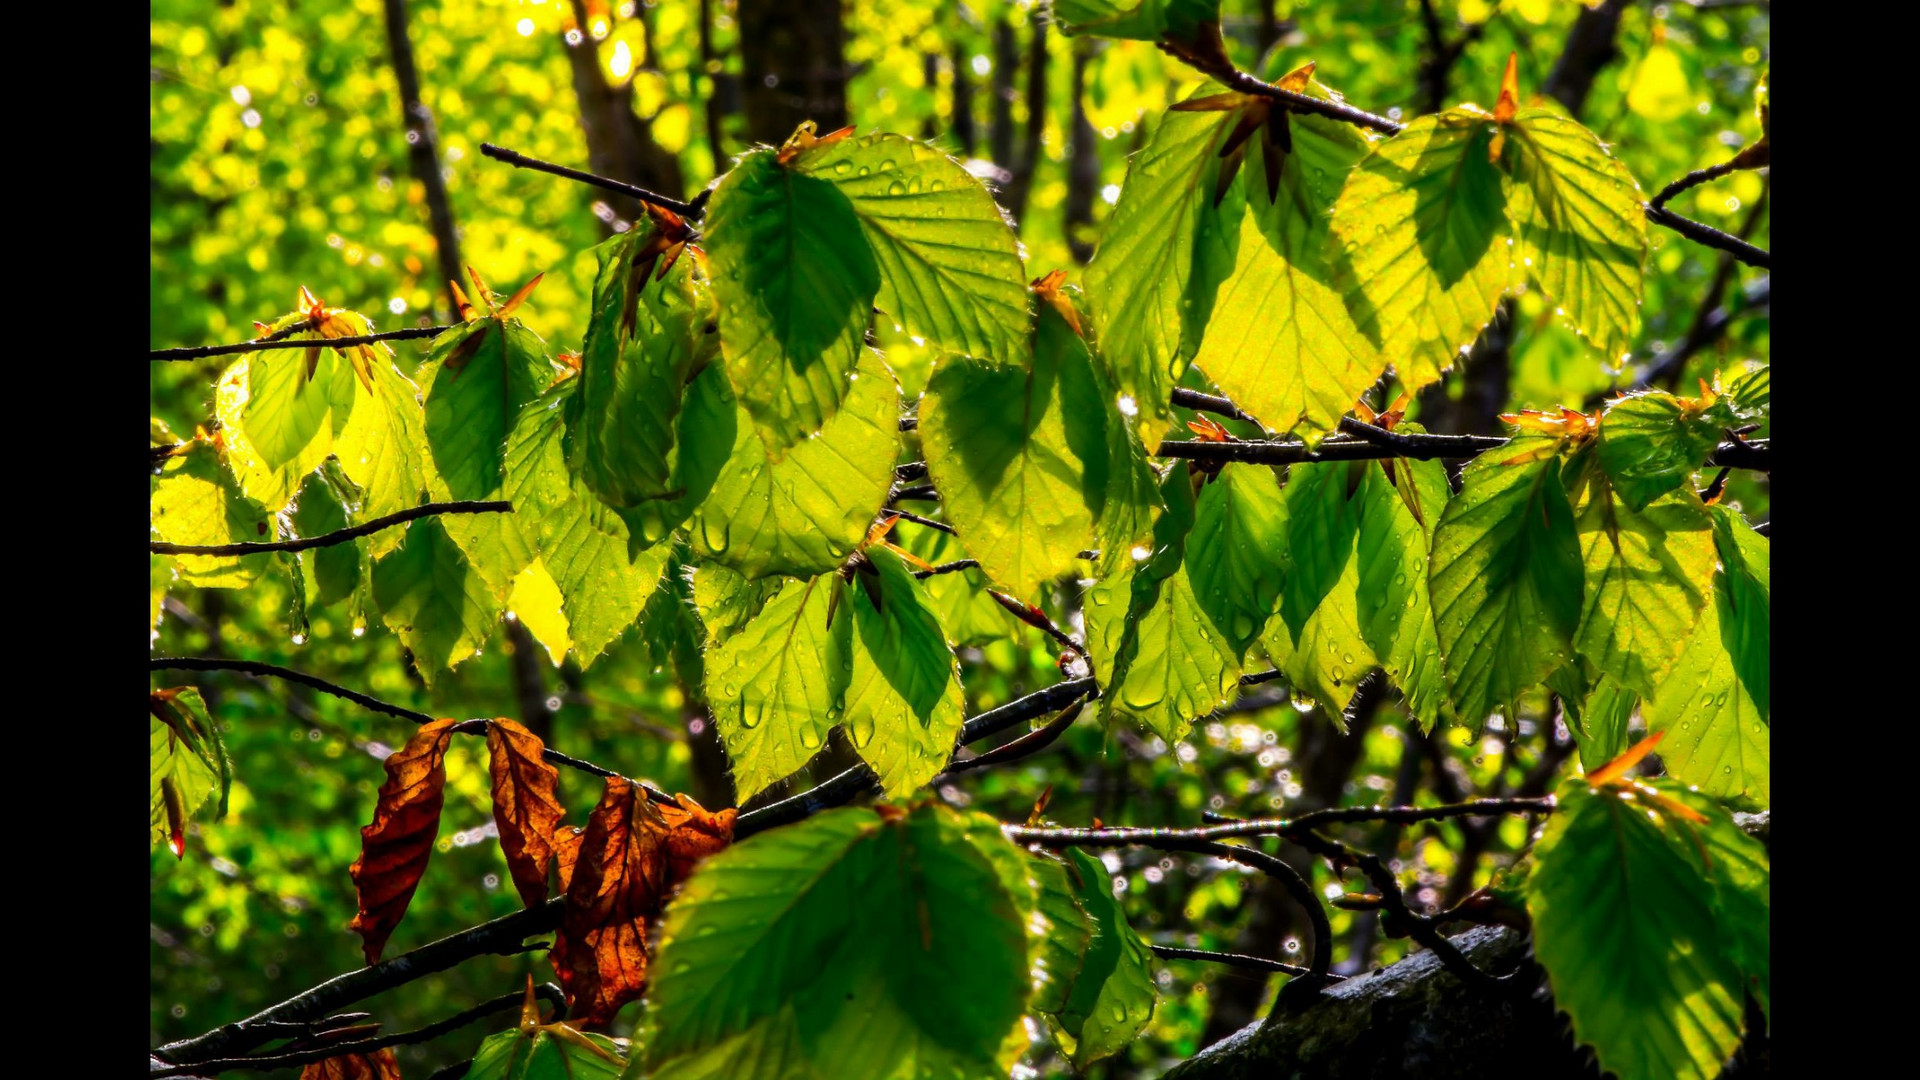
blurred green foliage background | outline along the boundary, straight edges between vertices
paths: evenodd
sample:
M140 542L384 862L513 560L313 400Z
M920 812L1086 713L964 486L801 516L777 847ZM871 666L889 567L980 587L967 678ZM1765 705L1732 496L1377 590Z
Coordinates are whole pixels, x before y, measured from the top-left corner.
M558 351L579 348L596 245L632 213L591 188L484 159L482 141L583 168L592 160L582 101L600 94L650 146L650 175L623 177L688 198L743 148L788 132L751 129L748 56L757 5L719 0L470 0L454 3L156 0L150 7L150 341L155 348L239 340L293 308L299 287L371 317L381 330L450 320L424 186L413 174L385 20L403 7L464 259L504 294L542 270L548 275L522 317ZM225 820L195 827L185 861L152 851L150 1038L155 1045L238 1018L361 963L349 874L387 752L409 735L409 724L294 688L232 676L161 676L153 685L199 684L233 754L237 784ZM793 50L788 63L843 71L848 122L935 139L1021 202L1016 218L1032 275L1084 262L1148 127L1198 79L1145 42L1068 41L1030 2L867 0L840 11L842 50ZM1390 701L1369 701L1343 736L1330 717L1267 686L1178 746L1080 723L1054 752L941 789L945 799L1018 820L1051 785L1050 817L1063 823L1197 824L1202 808L1247 815L1392 798L1423 802L1547 783L1564 757L1546 701L1509 729L1418 736ZM525 715L528 704L549 710L553 745L678 791L697 788L686 700L671 663L634 632L585 672L499 639L428 693L391 635L343 607L314 611L308 640L290 637L291 584L282 576L243 592L175 590L153 637L155 653L236 656L287 664L440 716ZM1757 138L1752 95L1769 57L1767 5L1624 4L1616 45L1581 112L1649 192ZM1741 307L1766 275L1720 259L1656 227L1640 338L1623 374L1524 297L1512 322L1507 407L1581 405L1680 341L1714 296L1735 313L1725 337L1690 359L1680 385L1768 360L1766 306ZM1227 0L1225 33L1238 64L1270 76L1312 59L1321 79L1361 106L1402 119L1430 110L1432 39L1419 0ZM1305 923L1260 879L1142 851L1108 856L1135 924L1159 943L1275 954L1299 950ZM390 952L399 952L516 908L491 829L483 746L455 743L439 850ZM1444 101L1492 103L1507 54L1519 53L1523 88L1545 80L1583 7L1577 0L1433 0L1435 21L1460 54L1444 72ZM1162 1002L1148 1036L1094 1074L1151 1073L1254 1017L1270 987L1246 973L1173 960L1161 966ZM1521 821L1356 833L1432 889L1427 902L1455 900L1526 842ZM1042 636L987 608L961 660L971 713L1059 679ZM474 960L366 1005L394 1031L432 1021L551 972L536 953ZM1767 246L1766 178L1743 171L1683 195L1677 210ZM185 434L206 423L222 359L152 365L152 414ZM1377 967L1405 951L1361 915L1333 912L1348 967ZM409 1075L469 1056L487 1024L401 1053ZM910 395L924 386L926 360L907 342L884 342ZM1735 476L1732 494L1756 521L1766 515L1765 481ZM563 795L580 819L599 793L577 774L563 773ZM1027 1061L1040 1074L1067 1068L1042 1040ZM425 351L402 343L403 368ZM1338 890L1322 866L1315 886Z

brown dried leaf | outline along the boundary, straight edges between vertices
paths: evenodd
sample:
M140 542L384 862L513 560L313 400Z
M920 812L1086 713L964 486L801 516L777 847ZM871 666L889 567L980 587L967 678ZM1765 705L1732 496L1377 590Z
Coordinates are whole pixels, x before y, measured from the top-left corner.
M526 728L511 719L498 718L489 723L487 736L493 803L499 841L517 891L528 908L542 904L548 897L548 871L554 853L553 834L566 813L557 796L558 771L542 759L543 742Z
M360 908L348 928L362 935L367 963L377 963L388 938L403 916L431 854L438 828L445 786L445 754L455 720L443 719L424 724L410 741L385 761L387 779L379 790L373 822L362 829L363 852L350 869Z
M383 1048L368 1054L347 1054L304 1066L299 1080L401 1080L401 1073L393 1051L389 1048Z
M710 814L687 796L676 796L676 804L659 806L650 802L644 789L623 778L607 778L604 794L579 841L578 855L570 870L564 867L569 853L561 850L562 876L568 879L566 912L550 956L578 1023L582 1027L606 1026L622 1006L641 997L646 987L649 931L667 899L700 859L730 844L736 811L729 809Z

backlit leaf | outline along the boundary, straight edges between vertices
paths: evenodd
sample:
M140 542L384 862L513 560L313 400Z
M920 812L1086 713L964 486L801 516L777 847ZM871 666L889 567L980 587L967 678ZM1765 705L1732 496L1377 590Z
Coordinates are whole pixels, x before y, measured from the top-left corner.
M487 737L493 808L501 848L517 891L529 908L547 900L548 872L553 856L552 835L566 814L557 796L557 770L542 759L543 742L519 723L506 718L495 718L488 726Z
M423 725L403 747L389 756L385 763L386 779L378 791L373 821L361 830L362 852L349 869L357 894L359 911L348 927L361 936L368 964L378 963L387 941L402 918L431 856L440 821L446 777L445 755L455 720L436 720Z

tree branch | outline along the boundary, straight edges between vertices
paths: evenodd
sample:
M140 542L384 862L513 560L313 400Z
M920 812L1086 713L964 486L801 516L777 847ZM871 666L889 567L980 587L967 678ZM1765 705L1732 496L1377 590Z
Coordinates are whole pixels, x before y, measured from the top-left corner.
M553 930L559 925L565 904L564 897L555 897L539 907L518 911L373 965L349 971L245 1019L213 1029L203 1035L170 1043L152 1052L172 1064L189 1065L247 1051L284 1034L284 1023L324 1017L345 1006L454 966L474 956L486 954L512 955L521 951L525 938Z
M1246 462L1270 464L1386 459L1400 457L1422 460L1465 460L1506 444L1509 439L1495 436L1422 434L1391 432L1366 425L1350 417L1342 419L1342 431L1365 431L1365 437L1324 439L1316 446L1293 440L1249 440L1220 442L1208 440L1164 440L1155 451L1156 456L1213 463ZM1705 464L1770 472L1770 440L1721 442Z
M641 202L670 211L690 221L698 220L702 215L709 192L704 190L691 202L684 202L631 184L527 156L516 151L489 143L482 143L480 148L483 155L516 167L543 172L584 183L631 197Z
M274 552L296 552L339 544L424 517L449 514L512 513L513 507L509 501L454 501L424 504L371 520L358 525L312 537L272 542L243 542L220 545L188 545L150 540L150 553L169 555L237 556Z
M424 724L436 719L430 715L384 701L303 672L266 662L208 657L184 657L162 656L149 658L149 672L167 670L208 672L215 671L233 671L259 676L270 676L310 688L351 702L369 710Z
M149 1073L150 1080L189 1075L209 1075L236 1069L263 1071L309 1065L347 1054L366 1054L383 1048L427 1042L492 1015L522 1007L526 994L517 992L502 995L448 1018L415 1030L353 1041L326 1044L308 1049L258 1056L241 1056L201 1060ZM560 987L545 982L534 989L535 996L550 1003L557 1011L565 1009L565 997Z
M410 328L352 337L304 339L295 340L278 336L233 344L193 347L181 347L150 351L150 361L184 361L208 357L278 349L331 348L337 349L388 341L433 338L455 327L449 325ZM303 325L293 332L312 329Z

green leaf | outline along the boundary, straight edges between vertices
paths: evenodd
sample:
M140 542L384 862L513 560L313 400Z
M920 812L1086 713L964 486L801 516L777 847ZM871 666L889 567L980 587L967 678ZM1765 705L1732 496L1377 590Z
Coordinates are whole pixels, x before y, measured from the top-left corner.
M1770 805L1770 729L1768 714L1740 674L1743 668L1753 673L1764 691L1770 644L1764 628L1769 620L1764 590L1750 589L1737 583L1747 574L1735 563L1727 563L1712 578L1713 602L1705 606L1691 636L1655 693L1642 706L1650 731L1665 733L1658 750L1668 773L1716 798L1748 801L1763 807ZM1752 632L1756 619L1761 632Z
M1069 571L1092 539L1096 514L1106 499L1107 444L1099 425L1103 414L1085 344L1053 307L1043 304L1027 365L960 359L939 366L921 403L919 429L930 476L941 495L943 513L989 578L1021 597L1036 597L1041 586Z
M1770 365L1761 367L1735 379L1726 394L1733 400L1735 411L1742 416L1755 416L1764 418L1770 414Z
M650 1076L781 1080L808 1075L864 1080L920 1075L967 1076L1006 1075L999 1049L1024 1010L1029 991L1027 924L1030 898L1013 895L989 848L1006 845L992 821L930 805L906 813L850 808L828 810L795 825L758 834L707 859L669 907L659 938L642 1043Z
M277 469L309 458L315 440L328 440L347 419L356 396L355 376L349 361L331 349L321 348L315 369L309 377L304 349L262 350L247 356L247 393L240 408L241 426L264 468ZM313 337L311 333L294 335L293 341ZM324 455L327 442L323 442L319 452Z
M226 816L231 782L231 767L216 724L210 718L197 688L183 687L151 694L150 769L151 843L167 843L172 833L162 784L169 780L178 797L182 823L217 793L215 817Z
M1411 121L1398 135L1375 144L1372 153L1353 170L1332 211L1332 230L1344 256L1345 303L1363 335L1392 360L1402 384L1414 392L1435 381L1476 338L1492 318L1511 277L1512 258L1505 178L1489 157L1495 126L1484 113L1455 109Z
M631 555L665 538L686 521L707 500L734 453L736 441L742 429L742 414L722 366L713 357L702 357L695 364L708 363L688 383L684 404L678 415L675 441L669 459L668 495L615 511L628 525Z
M536 1029L530 1032L519 1030L496 1033L482 1042L465 1074L466 1080L616 1080L628 1063L622 1052L625 1044L598 1034L575 1032L573 1037L558 1037L549 1030ZM576 1038L591 1044L582 1045Z
M1217 37L1219 18L1220 0L1134 0L1130 4L1120 0L1052 0L1049 10L1062 31L1071 36L1089 34L1105 37L1159 42L1166 35L1180 41L1193 41L1208 23Z
M150 525L155 538L172 544L205 545L274 541L276 537L270 514L245 494L221 462L218 448L199 442L190 449L169 458L163 466L150 498ZM271 556L264 554L239 556L175 555L179 581L198 588L249 588L272 567Z
M361 544L355 540L311 550L298 556L311 564L317 605L326 606L350 597L360 584L362 568ZM295 536L307 538L325 535L348 527L347 513L335 490L321 475L310 475L301 488L290 517Z
M1477 725L1495 709L1509 709L1518 696L1542 680L1569 656L1582 609L1584 578L1580 546L1552 439L1520 436L1504 446L1481 454L1465 471L1463 491L1450 502L1434 534L1429 584L1438 635L1454 704L1462 722Z
M1334 267L1328 214L1345 175L1367 152L1367 141L1351 125L1312 116L1289 116L1292 151L1283 155L1275 199L1268 199L1266 171L1260 154L1251 153L1235 184L1244 185L1246 211L1238 221L1238 263L1219 289L1194 362L1237 404L1274 432L1287 432L1303 424L1317 432L1331 431L1386 366L1375 344L1363 335L1341 298Z
M1616 495L1602 470L1587 463L1576 463L1576 518L1586 576L1585 605L1574 645L1597 669L1635 692L1651 695L1698 621L1716 560L1708 513L1691 489L1668 493L1637 512Z
M1111 877L1100 860L1078 849L1067 849L1068 873L1077 901L1090 919L1094 934L1066 1003L1054 1015L1065 1036L1063 1040L1077 1069L1126 1047L1150 1024L1156 1000L1150 948L1130 926L1112 891Z
M777 574L809 576L837 568L860 543L889 493L898 452L899 391L890 373L876 355L868 354L862 361L845 404L815 438L807 439L774 461L753 434L750 423L739 422L731 454L691 530L694 553L728 565L751 578Z
M1161 490L1169 508L1155 526L1153 553L1148 558L1131 560L1097 582L1086 595L1085 618L1087 651L1106 687L1101 700L1103 722L1117 715L1131 718L1172 744L1183 737L1192 721L1236 696L1241 662L1231 641L1212 624L1191 583L1185 557L1188 535L1196 521L1189 467L1184 461L1172 470Z
M824 425L850 393L847 378L859 361L872 303L880 284L879 270L850 202L833 184L780 165L773 150L756 150L744 155L713 191L704 224L723 353L735 390L770 453L776 456Z
M1006 612L989 594L990 582L977 567L927 577L921 583L924 602L935 616L950 645L957 648L972 645L982 645L1005 638L1011 627ZM946 532L905 523L897 526L892 538L908 551L929 564L935 566L963 558L965 554L956 538Z
M1642 696L1623 687L1611 675L1589 676L1591 665L1584 662L1579 666L1567 665L1556 672L1546 681L1561 697L1577 745L1582 768L1590 774L1617 758L1629 748L1629 727L1633 714L1640 704Z
M1257 640L1277 609L1282 581L1278 552L1284 548L1288 521L1280 487L1271 467L1248 464L1229 464L1201 491L1196 504L1194 526L1187 539L1187 571L1196 599L1217 631L1232 645L1237 660L1243 660L1249 644Z
M215 390L214 413L228 465L244 492L270 513L277 512L291 502L299 489L302 478L316 469L325 461L332 448L331 430L325 429L301 450L293 461L282 465L269 465L246 435L244 418L251 401L251 375L253 355L244 355L222 374Z
M568 399L578 390L578 379L563 380L523 410L509 439L503 492L513 502L522 533L535 548L563 598L569 632L579 664L585 669L632 625L657 586L670 551L660 544L633 557L627 523L566 469L564 419Z
M1429 592L1428 557L1433 534L1451 494L1443 465L1435 461L1392 460L1393 480L1380 466L1370 467L1355 500L1358 504L1356 602L1359 635L1402 693L1407 709L1430 731L1437 721L1446 696L1445 675ZM1403 425L1401 430L1417 430L1417 425Z
M1083 972L1093 941L1094 924L1078 897L1079 871L1054 855L1036 852L1028 854L1028 866L1034 885L1037 912L1045 924L1032 965L1033 991L1030 1007L1035 1012L1050 1016L1058 1015L1066 1006Z
M736 798L743 801L795 772L817 753L840 718L843 698L851 677L851 622L843 593L845 585L836 574L805 580L791 580L740 631L710 650L706 658L706 695L732 764Z
M864 553L874 574L855 573L855 586L847 589L853 610L851 671L844 698L844 719L854 747L873 768L887 797L903 798L946 769L964 721L964 700L955 659L938 622L923 601L920 587L900 557L877 546Z
M427 454L419 389L385 359L370 365L371 391L357 380L350 382L356 391L351 414L334 438L334 453L344 474L362 491L356 514L363 520L381 517L418 505L429 491ZM384 530L368 538L371 554L379 557L398 543L398 531Z
M1723 900L1759 895L1758 908L1765 910L1765 859L1716 807L1672 784L1594 789L1576 781L1562 786L1560 806L1535 849L1536 867L1527 880L1527 906L1533 922L1535 952L1547 972L1556 1003L1571 1017L1576 1038L1595 1049L1601 1066L1621 1080L1661 1078L1711 1080L1741 1041L1743 966L1752 967L1750 926L1722 923ZM1647 801L1649 790L1706 813L1706 822L1694 825ZM1713 844L1725 844L1748 857L1744 868L1710 856Z
M696 257L680 257L662 278L655 269L661 258L647 248L660 232L658 225L647 229L635 228L598 246L599 270L593 286L593 307L581 354L580 389L569 402L567 421L568 466L609 507L626 508L670 498L678 418L696 357L696 343L707 320L699 310L706 300L704 285L695 279Z
M784 582L778 578L748 579L722 564L704 563L694 568L692 597L710 646L720 644L741 630L780 590Z
M1530 257L1532 276L1577 330L1593 342L1611 362L1624 358L1638 329L1642 278L1648 245L1645 200L1632 175L1596 135L1555 107L1521 109L1512 121L1504 160L1513 178L1511 211L1524 259Z
M432 495L437 500L487 500L501 498L506 462L506 442L521 411L553 384L556 372L542 340L516 320L484 319L459 326L436 338L419 375L424 397L424 434L433 464ZM535 555L522 532L518 514L449 515L442 524L498 594L505 597L514 577L524 571Z
M371 589L384 621L412 653L416 669L430 685L437 675L477 653L490 634L501 610L501 602L434 516L412 521L398 546L373 564Z
M1196 239L1203 228L1222 228L1212 197L1220 166L1216 152L1232 128L1232 112L1166 112L1144 148L1132 157L1120 197L1085 275L1085 288L1095 314L1101 353L1110 367L1116 391L1133 402L1138 415L1135 425L1143 445L1156 445L1171 421L1170 394L1192 355L1184 339L1208 319L1218 281L1194 273ZM1195 97L1219 88L1207 87Z
M1764 717L1770 717L1770 541L1752 528L1736 512L1722 505L1711 508L1716 548L1727 577L1729 607L1733 615L1729 650L1741 681Z
M1284 492L1286 533L1284 543L1277 550L1283 581L1279 612L1291 636L1299 639L1309 620L1345 573L1354 553L1358 514L1350 502L1354 478L1361 473L1357 463L1304 463L1290 468Z
M1694 471L1702 467L1719 442L1723 430L1733 419L1725 408L1692 409L1671 394L1655 392L1619 399L1610 405L1600 425L1598 459L1620 497L1632 511L1642 510L1653 500L1686 484Z
M1358 562L1350 557L1341 567L1338 576L1296 635L1282 618L1271 621L1264 639L1270 659L1285 675L1296 697L1319 702L1333 722L1345 730L1345 713L1360 682L1371 669L1379 665L1379 659L1365 641L1359 629L1358 586ZM1353 540L1347 540L1350 556Z
M794 162L794 172L830 182L850 202L880 270L880 287L873 306L897 318L908 331L945 350L976 357L1011 360L1023 353L1031 319L1018 241L984 184L938 148L900 135L877 133L862 137L846 138L801 154Z

